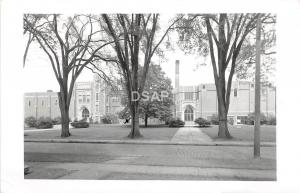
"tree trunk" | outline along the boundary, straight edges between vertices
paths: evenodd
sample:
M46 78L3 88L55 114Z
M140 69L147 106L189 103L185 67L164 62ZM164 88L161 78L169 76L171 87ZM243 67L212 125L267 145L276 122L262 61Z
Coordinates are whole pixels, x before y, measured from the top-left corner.
M148 125L148 116L149 115L145 114L145 121L144 119L145 123L145 127L149 126Z
M71 135L69 131L69 111L65 109L61 109L61 119L62 123L61 121L62 128L61 133L61 137L69 137Z
M137 102L132 102L133 104L131 106L132 125L132 127L131 131L128 136L130 138L135 139L133 138L138 138L142 137L142 136L139 129L139 115L138 106L138 102L136 101Z
M61 124L62 128L61 133L61 137L67 137L71 136L71 133L69 131L69 108L67 104L66 106L66 104L62 98L62 97L60 93L58 93L59 103L60 110L61 114Z
M71 136L71 133L69 131L69 113L68 111L63 113L62 114L62 121L61 125L62 123L61 137L67 137Z
M219 126L218 137L221 138L231 138L231 136L228 129L228 123L227 118L228 112L226 109L226 102L225 98L226 94L225 83L225 78L224 80L222 76L221 77L218 83L217 93L218 101L218 108L219 122ZM229 102L228 100L227 102Z
M229 132L228 127L227 115L226 111L222 110L224 109L219 109L219 126L218 137L221 138L231 138L231 136Z

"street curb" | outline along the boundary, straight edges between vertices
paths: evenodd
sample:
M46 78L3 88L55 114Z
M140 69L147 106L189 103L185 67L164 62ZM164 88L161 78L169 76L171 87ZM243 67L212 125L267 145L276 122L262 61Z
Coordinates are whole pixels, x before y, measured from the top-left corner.
M75 139L24 139L24 142L29 142L50 143L77 143L98 144L131 144L152 145L180 145L201 146L235 146L250 147L254 146L252 142L210 142L206 143L192 142L172 141L147 140L95 140ZM261 145L263 147L276 147L276 143L270 142L262 142Z

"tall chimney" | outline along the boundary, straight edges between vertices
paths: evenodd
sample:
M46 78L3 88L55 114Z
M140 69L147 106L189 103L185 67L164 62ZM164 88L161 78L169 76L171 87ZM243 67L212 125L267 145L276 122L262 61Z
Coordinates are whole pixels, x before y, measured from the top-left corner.
M179 60L176 60L175 63L176 67L175 65L175 89L178 93L179 89Z

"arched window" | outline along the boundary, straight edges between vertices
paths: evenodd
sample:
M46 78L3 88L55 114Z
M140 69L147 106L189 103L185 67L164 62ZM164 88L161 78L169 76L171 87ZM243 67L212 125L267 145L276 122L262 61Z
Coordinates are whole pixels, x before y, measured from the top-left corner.
M185 110L184 113L184 120L187 121L193 121L194 120L193 107L190 105L188 105Z
M82 116L83 120L84 118L88 118L89 116L89 110L86 108L84 108L82 112Z

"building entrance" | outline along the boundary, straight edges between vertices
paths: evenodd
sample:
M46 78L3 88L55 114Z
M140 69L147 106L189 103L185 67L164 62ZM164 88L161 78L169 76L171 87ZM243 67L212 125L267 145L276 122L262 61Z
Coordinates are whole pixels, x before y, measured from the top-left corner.
M82 118L84 119L89 117L89 110L86 108L84 108L82 112Z
M184 113L184 120L187 121L194 121L194 117L193 108L191 105L188 105L185 110Z

